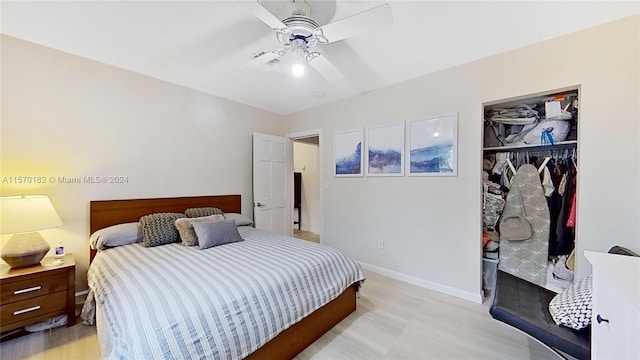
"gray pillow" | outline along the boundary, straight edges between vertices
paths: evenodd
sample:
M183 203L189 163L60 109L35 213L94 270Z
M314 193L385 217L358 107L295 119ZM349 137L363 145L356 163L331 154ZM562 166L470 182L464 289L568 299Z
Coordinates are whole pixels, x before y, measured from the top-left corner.
M236 222L237 226L252 226L253 224L253 220L241 214L235 213L224 213L224 218L229 220L233 220Z
M186 216L190 218L202 217L207 216L220 214L221 216L223 213L220 209L213 207L201 207L199 208L188 208L185 212Z
M206 249L212 247L235 242L243 241L238 232L236 224L234 220L221 220L223 221L205 222L199 222L193 223L193 227L198 237L199 249Z
M220 221L225 219L222 214L208 216L195 218L180 218L175 221L175 226L179 233L183 245L188 246L193 246L198 245L198 239L193 227L192 223L199 222Z
M91 235L90 240L90 245L92 249L103 250L109 248L140 242L143 240L142 228L139 222L133 222L131 223L124 223L111 226L98 230Z
M146 215L140 218L140 223L142 227L143 238L142 242L144 246L149 247L157 246L180 241L179 240L179 234L174 224L177 219L186 217L185 215L180 213L158 213L154 214Z

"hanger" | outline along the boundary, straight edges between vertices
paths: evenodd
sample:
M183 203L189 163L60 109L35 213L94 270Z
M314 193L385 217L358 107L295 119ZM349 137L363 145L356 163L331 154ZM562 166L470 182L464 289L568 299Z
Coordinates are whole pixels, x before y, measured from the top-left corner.
M544 160L541 165L538 169L538 170L539 175L543 171L547 164L551 159L551 157L547 156Z
M513 174L516 174L516 170L514 166L511 161L511 154L510 152L506 159L506 161L508 166L511 170Z

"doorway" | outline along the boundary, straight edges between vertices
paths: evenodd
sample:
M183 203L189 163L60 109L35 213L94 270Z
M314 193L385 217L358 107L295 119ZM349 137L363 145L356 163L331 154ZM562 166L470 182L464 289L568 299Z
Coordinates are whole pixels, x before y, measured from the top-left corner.
M293 228L294 237L318 243L320 243L322 206L321 205L321 167L320 163L321 159L320 142L321 136L319 131L313 131L309 132L292 134L288 136L293 140L293 166L294 172L300 174L300 198L299 205L294 203L292 217L296 222Z

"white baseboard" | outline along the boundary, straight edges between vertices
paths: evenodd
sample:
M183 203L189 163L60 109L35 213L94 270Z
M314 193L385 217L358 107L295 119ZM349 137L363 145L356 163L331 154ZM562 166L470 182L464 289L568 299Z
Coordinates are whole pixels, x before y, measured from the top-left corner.
M394 279L442 293L476 303L481 304L483 299L482 294L465 291L455 288L426 280L402 273L390 270L377 266L361 262L359 262L365 270L369 270L386 276Z

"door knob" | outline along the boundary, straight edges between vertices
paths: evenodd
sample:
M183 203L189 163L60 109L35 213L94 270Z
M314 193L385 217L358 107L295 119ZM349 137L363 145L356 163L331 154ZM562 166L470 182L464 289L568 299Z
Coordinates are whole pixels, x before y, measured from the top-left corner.
M602 318L600 314L597 314L596 319L596 320L599 324L603 322L609 323L609 320L604 318Z
M258 207L263 207L266 205L258 202L256 205Z

